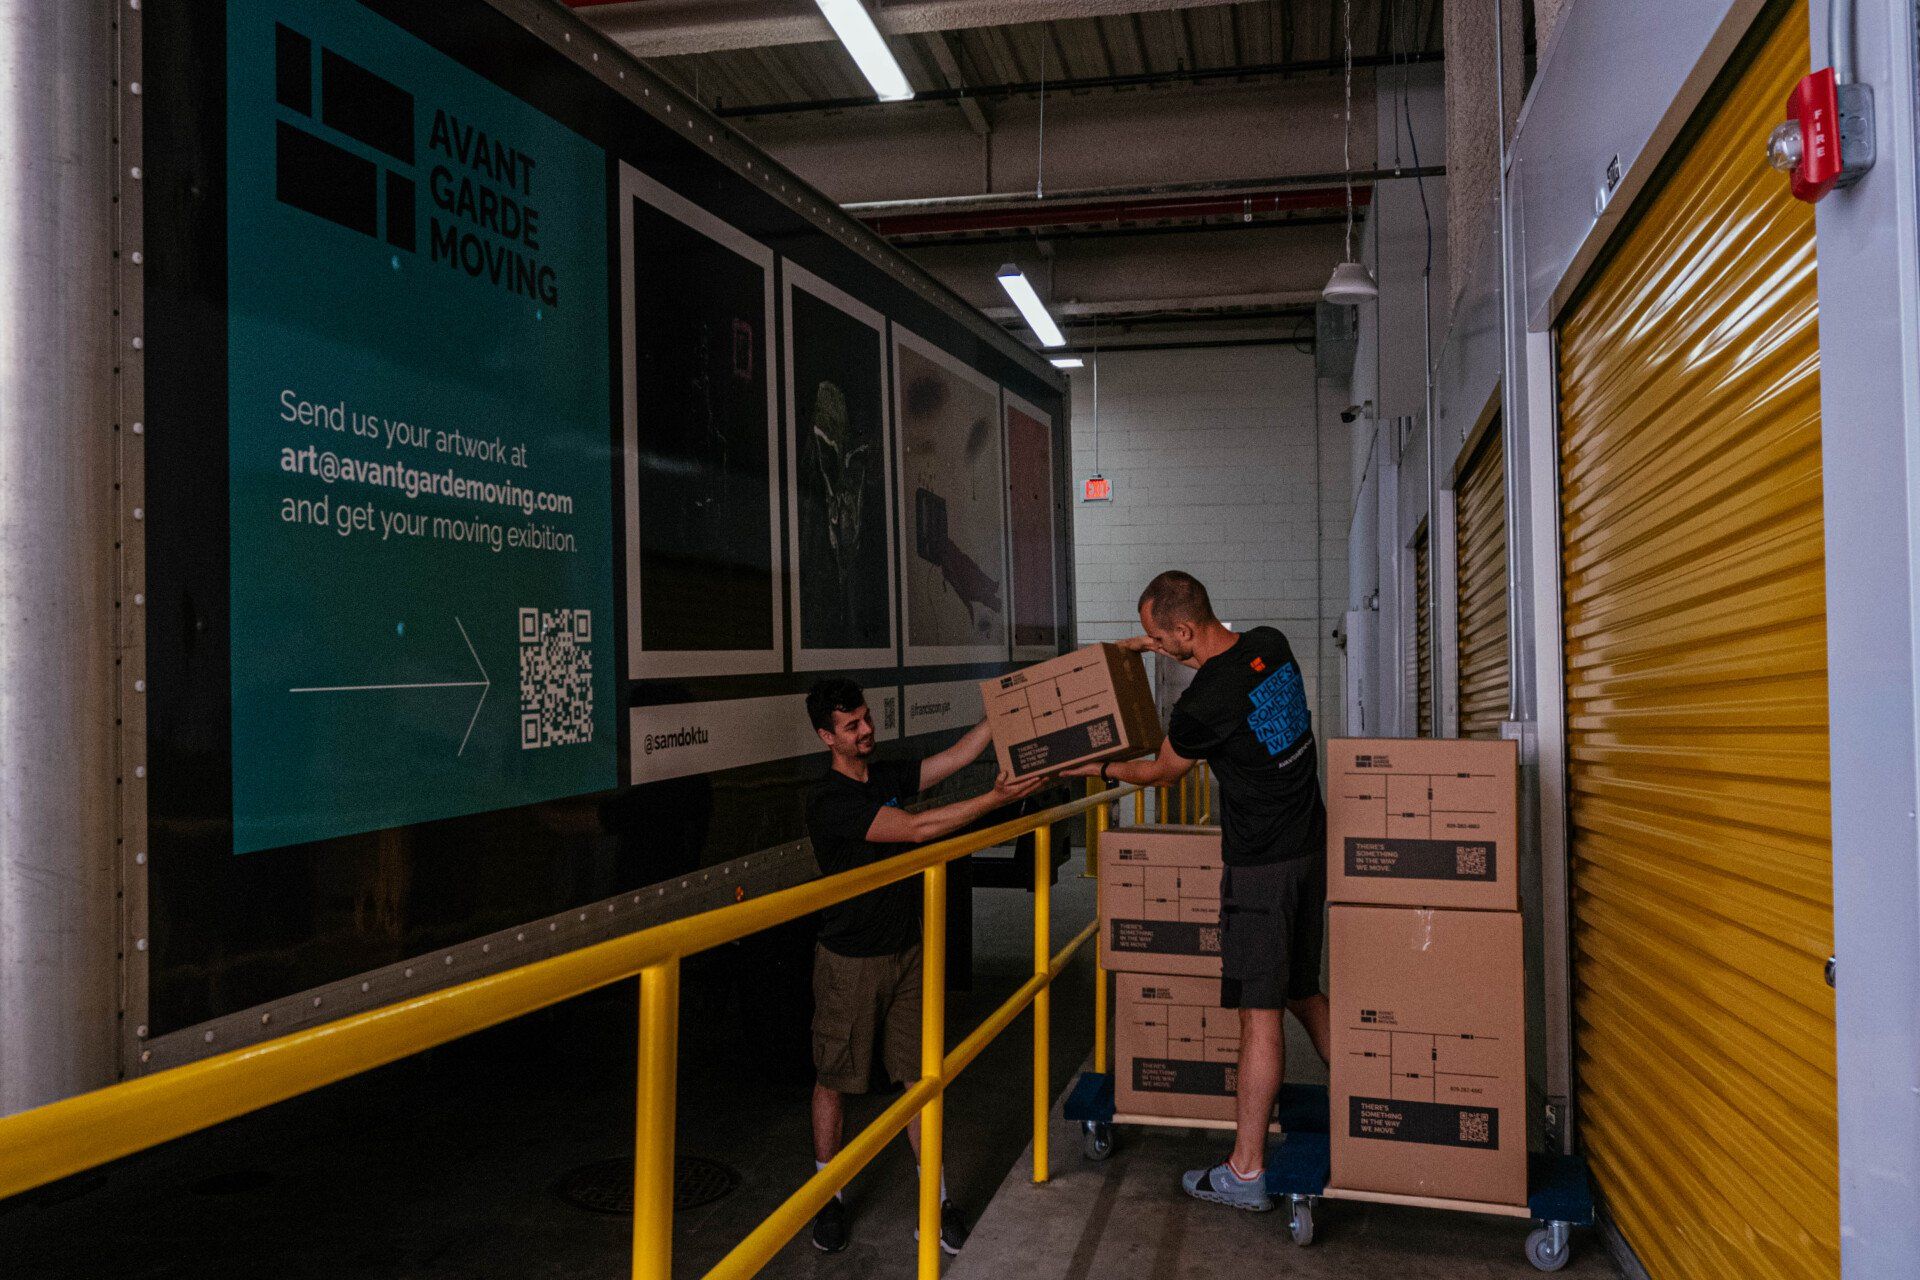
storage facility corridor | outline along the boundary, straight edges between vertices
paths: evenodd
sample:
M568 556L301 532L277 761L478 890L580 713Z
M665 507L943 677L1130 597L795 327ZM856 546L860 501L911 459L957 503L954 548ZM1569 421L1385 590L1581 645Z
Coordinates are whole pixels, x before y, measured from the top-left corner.
M1606 1277L1621 1280L1909 1280L1920 1256L1920 58L1917 0L0 0L0 1128L0 1280L500 1280L541 1277L881 1280Z

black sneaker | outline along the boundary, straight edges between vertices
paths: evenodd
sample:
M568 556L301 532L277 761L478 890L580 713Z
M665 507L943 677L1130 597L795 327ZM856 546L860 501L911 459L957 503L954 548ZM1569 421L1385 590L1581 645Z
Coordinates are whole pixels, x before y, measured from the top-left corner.
M812 1238L815 1249L831 1253L845 1250L850 1240L845 1206L839 1197L830 1200L813 1221Z
M969 1228L963 1212L950 1201L943 1201L941 1211L941 1245L943 1252L949 1255L957 1255L966 1242L969 1234Z
M949 1200L941 1203L941 1234L940 1245L943 1252L950 1256L957 1255L968 1239L969 1230L964 1213ZM916 1244L920 1239L920 1230L916 1227L914 1237Z

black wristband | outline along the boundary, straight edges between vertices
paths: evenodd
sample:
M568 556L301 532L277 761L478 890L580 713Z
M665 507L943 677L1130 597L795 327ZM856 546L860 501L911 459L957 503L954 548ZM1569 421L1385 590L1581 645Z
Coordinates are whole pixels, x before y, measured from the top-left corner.
M1112 781L1109 771L1112 761L1106 761L1101 763L1099 774L1102 781L1111 785Z

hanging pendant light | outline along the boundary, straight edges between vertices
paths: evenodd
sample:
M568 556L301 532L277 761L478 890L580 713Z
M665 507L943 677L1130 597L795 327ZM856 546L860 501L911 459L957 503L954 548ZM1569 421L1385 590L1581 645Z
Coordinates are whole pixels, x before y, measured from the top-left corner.
M1337 305L1355 305L1378 297L1379 289L1372 275L1356 257L1353 250L1353 230L1354 224L1352 170L1350 149L1352 128L1352 49L1351 32L1352 0L1344 0L1345 26L1345 112L1343 142L1343 163L1345 171L1346 219L1345 260L1336 266L1321 296L1328 302Z

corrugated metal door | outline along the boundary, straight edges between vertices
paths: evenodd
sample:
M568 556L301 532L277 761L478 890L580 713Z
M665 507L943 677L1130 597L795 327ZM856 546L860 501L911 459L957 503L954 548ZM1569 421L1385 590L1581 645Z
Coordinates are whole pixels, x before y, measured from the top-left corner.
M1433 714L1433 686L1430 566L1428 527L1424 523L1417 533L1414 543L1416 599L1416 673L1415 687L1418 703L1416 719L1418 737L1434 736Z
M1507 626L1507 562L1505 528L1504 473L1501 432L1497 420L1477 446L1456 483L1456 541L1458 560L1458 699L1460 736L1471 738L1498 738L1509 711L1509 664Z
M1763 163L1761 145L1808 60L1808 12L1801 2L1764 41L1724 93L1711 98L1688 150L1564 324L1561 347L1566 666L1579 1095L1594 1175L1624 1235L1657 1280L1812 1280L1839 1275L1834 1004L1822 970L1833 942L1814 217Z

